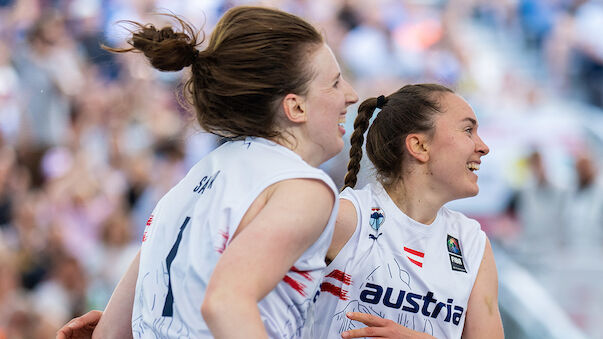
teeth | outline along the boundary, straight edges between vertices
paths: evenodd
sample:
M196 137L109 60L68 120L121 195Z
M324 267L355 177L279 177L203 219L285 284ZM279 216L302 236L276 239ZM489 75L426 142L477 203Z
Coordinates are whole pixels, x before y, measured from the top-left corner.
M468 169L472 171L479 170L480 166L478 163L468 163L467 166Z

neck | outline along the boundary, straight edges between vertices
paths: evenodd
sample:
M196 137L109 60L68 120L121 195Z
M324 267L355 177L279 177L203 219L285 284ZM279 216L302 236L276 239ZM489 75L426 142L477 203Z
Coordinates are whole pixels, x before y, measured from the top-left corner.
M304 134L298 133L296 129L287 129L280 131L279 136L269 139L291 150L300 156L305 162L314 167L317 167L327 160L328 158L325 159L323 150L317 147L315 143L307 139Z
M435 220L438 210L443 206L444 202L438 197L437 193L429 189L429 183L420 181L420 178L405 178L399 180L392 184L385 187L386 191L392 200L400 210L412 219L422 224L429 225Z

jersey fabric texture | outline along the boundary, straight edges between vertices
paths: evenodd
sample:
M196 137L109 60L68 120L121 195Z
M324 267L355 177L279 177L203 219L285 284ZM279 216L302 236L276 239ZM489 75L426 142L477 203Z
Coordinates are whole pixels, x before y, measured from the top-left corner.
M197 163L182 180L159 201L147 223L143 238L132 319L133 338L213 338L200 312L206 288L213 270L236 230L243 216L260 193L269 186L280 181L295 178L309 178L322 181L332 189L336 199L331 217L319 239L298 259L283 279L258 305L265 328L271 338L297 338L303 336L314 305L313 301L322 277L325 255L331 240L338 206L337 191L330 177L324 172L307 164L299 155L284 147L262 138L248 138L244 140L228 141ZM245 279L245 274L241 271L241 279Z
M345 312L363 312L389 319L417 331L427 333L439 339L448 338L460 338L462 334L468 299L475 281L485 249L486 237L478 222L442 206L431 226L422 224L411 219L398 208L380 184L370 184L359 190L346 189L339 196L352 202L358 215L356 230L337 256L327 267L316 304L316 320L313 336L317 338L341 338L340 332L366 326L362 323L346 319Z

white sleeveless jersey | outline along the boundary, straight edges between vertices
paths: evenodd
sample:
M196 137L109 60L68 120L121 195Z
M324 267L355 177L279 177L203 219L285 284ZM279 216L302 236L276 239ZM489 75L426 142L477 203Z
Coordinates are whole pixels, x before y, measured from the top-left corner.
M219 147L195 165L184 178L160 200L148 221L143 238L132 320L133 338L212 338L200 311L206 288L213 270L236 230L243 216L260 193L269 186L280 181L295 178L309 178L321 180L329 186L337 198L335 185L325 172L309 165L298 155L289 149L262 138L247 138L246 140L230 141ZM304 334L325 265L324 260L331 239L338 206L338 198L329 221L319 239L301 256L283 279L258 305L265 328L271 338L299 338ZM243 271L240 279L245 279Z
M349 200L354 204L359 219L355 232L334 260L327 266L316 304L316 319L313 332L314 338L340 338L340 332L366 326L362 323L346 319L345 312L363 312L389 319L417 331L427 333L439 339L448 338L460 338L463 330L467 304L484 252L486 237L478 222L444 207L439 210L436 218L431 225L421 224L406 216L393 202L380 184L369 184L361 190L345 189L339 197Z

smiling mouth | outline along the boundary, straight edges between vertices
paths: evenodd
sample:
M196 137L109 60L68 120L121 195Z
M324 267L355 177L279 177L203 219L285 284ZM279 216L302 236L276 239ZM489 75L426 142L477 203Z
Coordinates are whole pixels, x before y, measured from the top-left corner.
M345 129L346 116L344 115L340 116L340 117L338 121L338 126L341 128Z
M467 169L468 169L473 172L479 170L480 168L480 164L473 162L469 163L467 163Z

